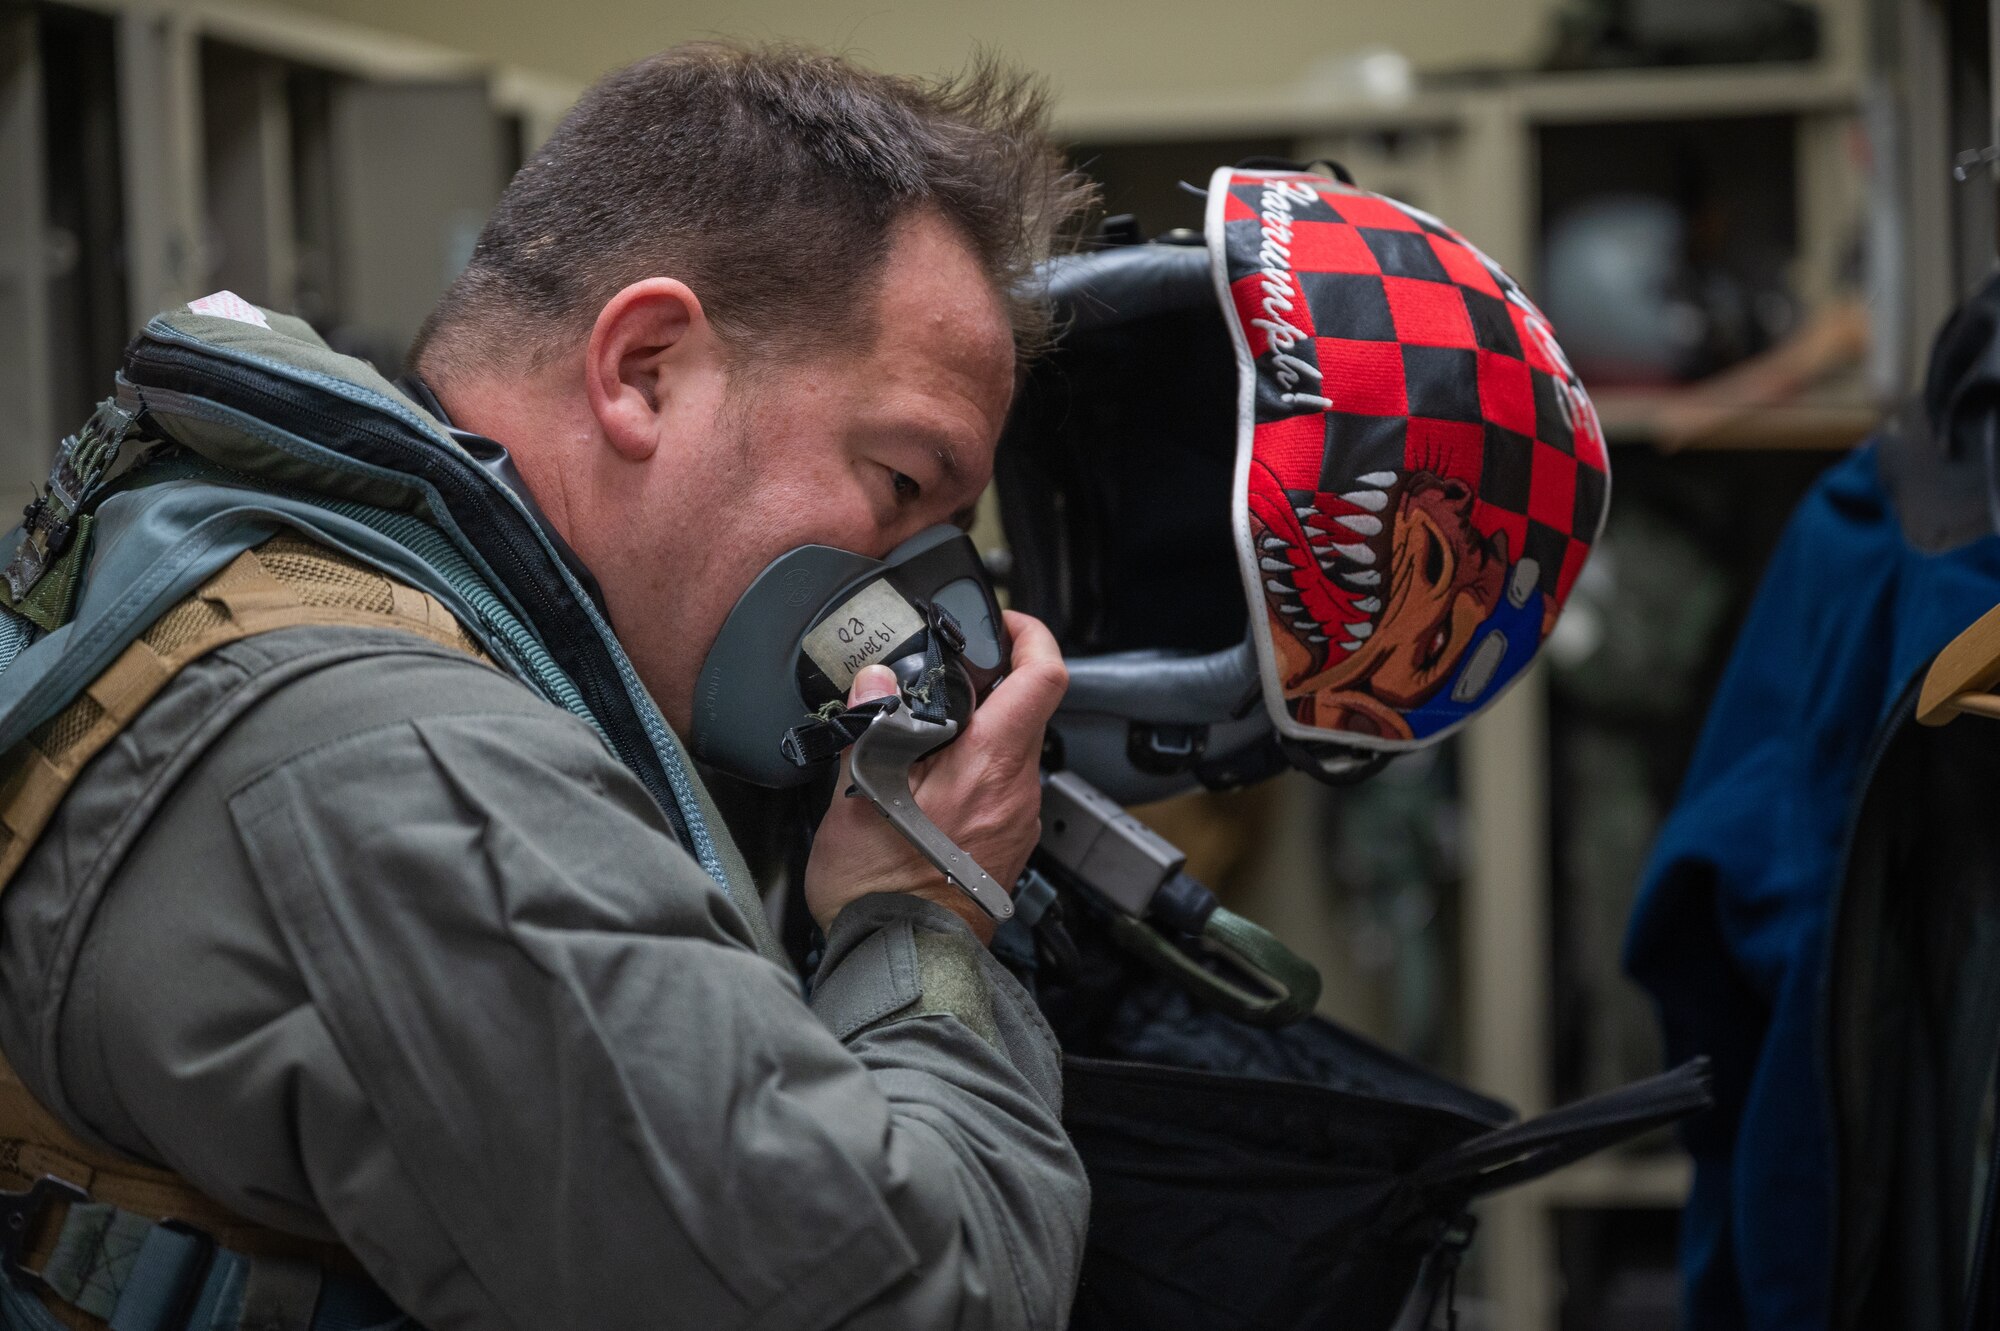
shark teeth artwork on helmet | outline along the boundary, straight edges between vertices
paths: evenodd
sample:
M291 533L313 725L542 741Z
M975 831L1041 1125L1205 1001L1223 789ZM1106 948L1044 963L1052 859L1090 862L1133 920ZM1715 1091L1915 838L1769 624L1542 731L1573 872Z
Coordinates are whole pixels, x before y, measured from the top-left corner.
M1609 459L1595 412L1542 315L1499 266L1424 211L1313 173L1222 168L1211 181L1207 235L1214 278L1236 348L1240 378L1235 523L1238 555L1251 601L1265 695L1281 734L1393 751L1438 739L1492 701L1537 653L1602 526L1609 495Z
M1388 552L1384 514L1399 476L1388 470L1357 477L1355 489L1340 494L1284 490L1273 473L1252 463L1250 507L1264 529L1257 542L1268 602L1322 659L1334 651L1355 652L1373 632L1384 602L1380 593Z

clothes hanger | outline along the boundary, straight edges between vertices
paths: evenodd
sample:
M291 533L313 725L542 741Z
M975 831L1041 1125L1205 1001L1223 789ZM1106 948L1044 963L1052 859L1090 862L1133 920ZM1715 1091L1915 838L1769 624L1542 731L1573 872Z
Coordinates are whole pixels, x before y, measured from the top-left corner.
M1952 640L1934 659L1920 690L1915 719L1926 726L1942 726L1963 712L2000 720L2000 650L2000 606L1995 606Z

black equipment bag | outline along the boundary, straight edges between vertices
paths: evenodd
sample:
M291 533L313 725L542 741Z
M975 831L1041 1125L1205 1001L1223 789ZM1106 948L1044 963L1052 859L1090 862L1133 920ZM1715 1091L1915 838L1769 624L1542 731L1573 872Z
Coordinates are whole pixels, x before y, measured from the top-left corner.
M1093 1203L1088 1249L1070 1331L1319 1331L1386 1331L1427 1326L1471 1235L1468 1203L1688 1115L1709 1104L1706 1059L1517 1124L1510 1107L1436 1075L1328 1021L1313 1018L1276 1030L1253 1027L1193 1002L1184 991L1088 936L1089 924L1073 915L1086 964L1040 981L1039 995L1065 1047L1065 1121L1091 1176Z

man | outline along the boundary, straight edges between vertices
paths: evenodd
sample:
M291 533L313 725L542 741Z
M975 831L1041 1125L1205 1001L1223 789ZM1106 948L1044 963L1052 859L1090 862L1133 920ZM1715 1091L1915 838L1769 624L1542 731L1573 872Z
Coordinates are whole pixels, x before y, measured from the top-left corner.
M78 776L0 899L0 1048L35 1098L76 1135L170 1169L246 1221L343 1245L404 1313L426 1327L1060 1327L1079 1262L1088 1190L1061 1127L1055 1042L1025 993L983 950L989 923L861 801L836 799L816 834L804 894L828 941L808 1006L797 979L757 951L767 929L705 874L654 801L589 728L468 655L387 629L322 624L253 635L189 661ZM1019 283L1086 195L1047 145L1034 90L993 68L937 85L889 79L816 54L693 45L604 79L511 184L412 356L440 415L507 448L525 493L594 593L664 715L685 734L700 664L735 599L773 556L808 542L880 555L922 528L963 517L985 486L1022 346L1041 331ZM1048 632L1013 615L1014 670L920 779L919 802L981 864L1011 883L1036 839L1040 734L1066 683ZM249 1301L272 1326L326 1326L327 1307L253 1277ZM0 1324L49 1325L16 1282L0 1290ZM856 699L894 689L879 666L855 681Z

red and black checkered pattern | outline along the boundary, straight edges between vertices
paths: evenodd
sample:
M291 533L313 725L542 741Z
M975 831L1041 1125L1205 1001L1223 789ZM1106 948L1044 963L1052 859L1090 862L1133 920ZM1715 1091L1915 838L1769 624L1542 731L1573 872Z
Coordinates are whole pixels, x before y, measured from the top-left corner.
M1226 277L1255 368L1253 464L1248 502L1266 543L1267 590L1274 619L1332 661L1360 649L1390 590L1368 574L1388 572L1389 536L1382 506L1398 484L1425 473L1470 489L1472 526L1502 542L1511 569L1532 560L1527 572L1546 599L1550 627L1600 529L1608 498L1608 458L1596 415L1543 317L1499 267L1454 231L1418 209L1309 173L1229 172L1221 216Z

